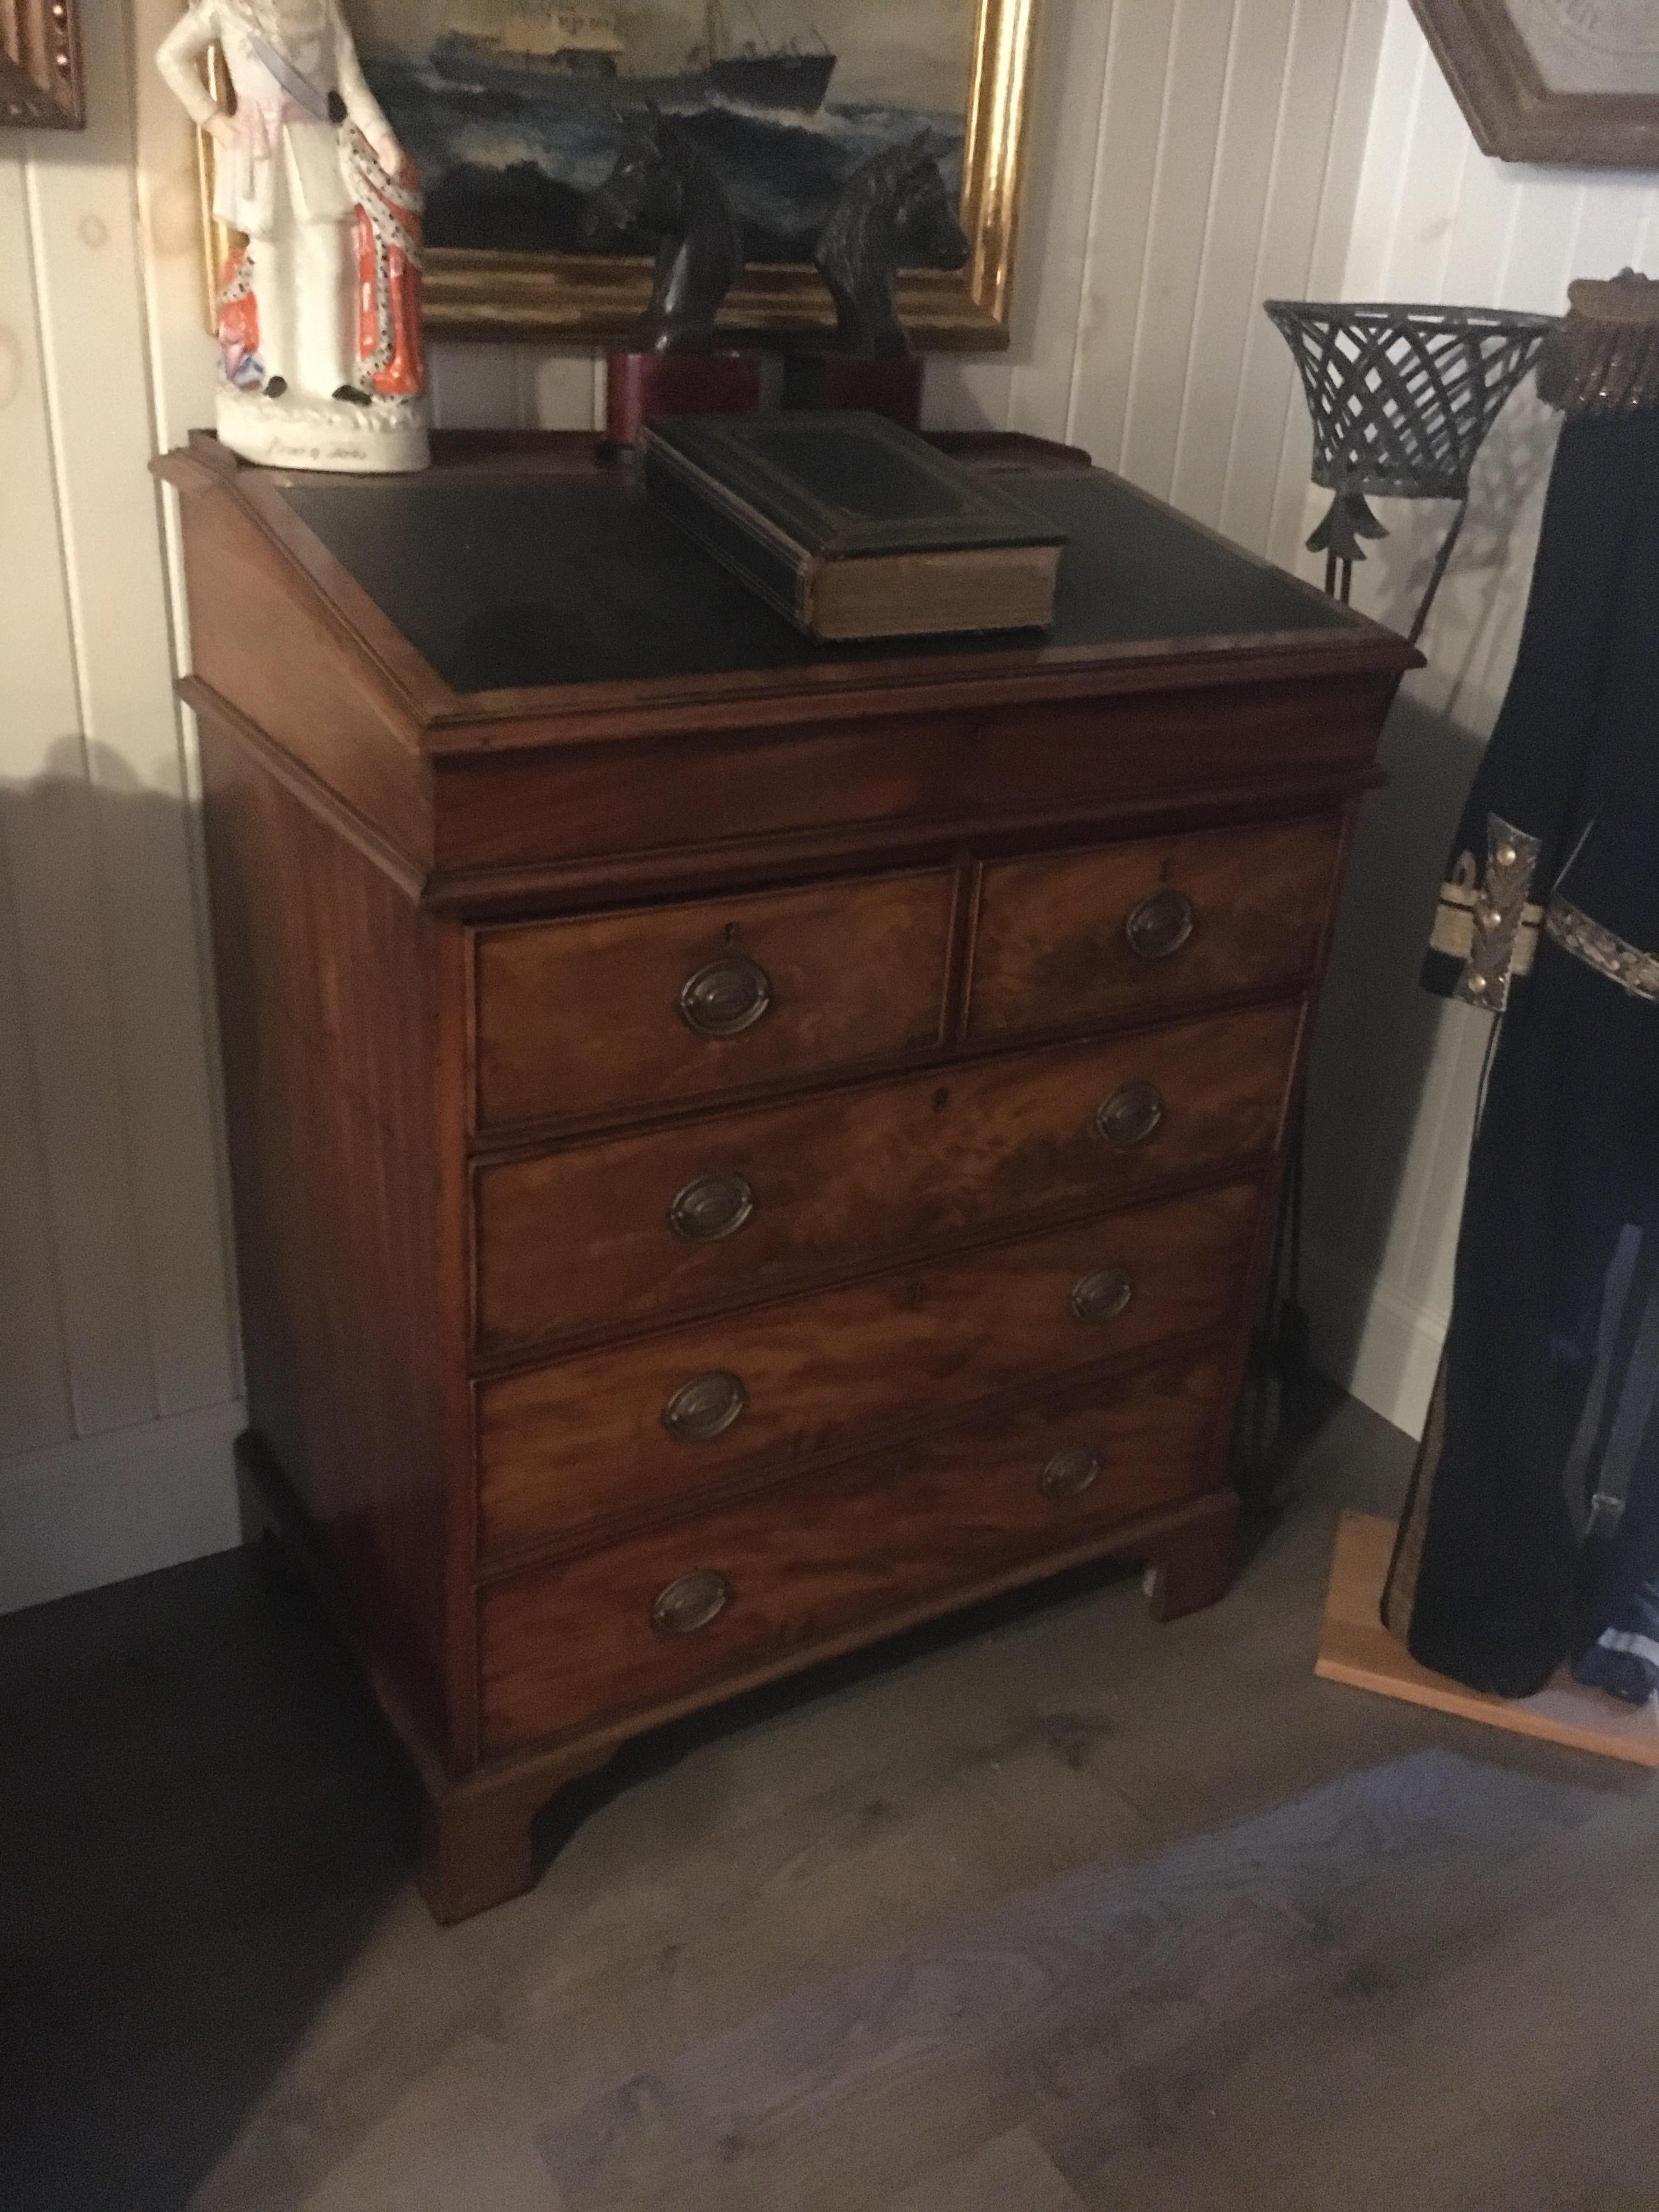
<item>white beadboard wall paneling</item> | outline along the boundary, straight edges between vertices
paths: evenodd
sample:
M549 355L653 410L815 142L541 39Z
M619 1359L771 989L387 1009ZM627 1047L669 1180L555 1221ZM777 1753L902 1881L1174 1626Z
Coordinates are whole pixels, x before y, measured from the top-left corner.
M530 344L499 344L453 340L434 342L428 349L433 420L441 428L532 428L591 430L598 426L603 392L603 354L594 349L550 349Z
M164 450L183 443L192 428L212 426L216 354L207 329L206 284L195 131L154 67L154 52L178 18L179 0L132 0L128 16L128 50L136 151L137 200L142 239L142 275L147 317L145 342L157 449ZM181 665L188 665L183 647L182 592L175 592Z
M1054 206L1037 196L1038 220L1022 252L1021 280L1035 301L1035 320L1015 322L1012 423L1084 445L1101 461L1258 550L1303 520L1310 445L1288 351L1260 313L1262 297L1336 289L1344 265L1386 0L1143 0L1133 8L1120 3L1111 12L1083 10L1067 24L1066 73L1054 89L1043 79L1060 155Z
M0 665L6 669L7 710L0 719L0 828L17 944L27 1052L35 1091L75 1431L83 1433L153 1417L155 1399L109 965L54 469L54 443L33 291L37 255L27 159L0 167L0 324L16 335L18 369L12 400L0 413L0 477L6 518L0 533Z
M1281 280L1294 272L1289 259L1275 266L1273 283L1262 289L1262 296L1332 299L1341 294L1348 258L1364 149L1387 17L1388 0L1349 0L1334 100L1330 101L1324 163L1317 189L1311 254L1301 284ZM1304 549L1312 525L1308 518L1312 440L1299 379L1277 333L1266 325L1271 344L1285 351L1283 413L1278 426L1278 476L1266 546L1270 556L1289 569L1314 560ZM1287 111L1298 135L1316 131L1323 78L1315 76L1315 97L1305 108ZM1323 0L1304 0L1304 15L1297 34L1298 48L1312 36L1312 15L1334 16L1339 11ZM1264 452L1271 444L1273 425L1264 418L1261 434Z
M156 1413L164 1416L226 1401L234 1389L190 841L172 670L159 488L148 472L152 441L126 30L118 0L91 0L85 17L89 126L64 155L30 163L39 312L54 425L57 478L113 1019ZM131 364L128 375L111 379L111 362Z
M67 633L60 553L56 537L33 312L21 162L0 159L0 655L7 670L6 710L0 716L0 1454L43 1448L74 1433L68 1376L69 1353L34 1052L29 985L38 980L24 968L22 927L33 916L27 882L19 887L15 855L23 828L11 796L71 708L62 653L43 665L52 640Z
M1105 466L1118 466L1146 271L1146 252L1161 141L1175 89L1171 76L1172 40L1177 0L1133 0L1114 12L1108 56L1092 209L1085 243L1080 315L1074 341L1071 398L1066 434Z
M168 575L157 490L146 472L160 402L155 301L167 272L134 156L134 32L115 0L91 0L85 21L90 124L85 134L12 134L0 170L0 660L6 671L6 710L0 720L0 1605L23 1604L234 1540L234 1493L228 1437L239 1418L215 1104L205 1018L198 887L171 675ZM172 302L177 359L207 352L197 264ZM184 226L173 209L171 252L184 263Z
M526 348L521 353L522 402L526 426L550 429L592 430L601 426L603 357L588 350L543 353Z
M233 1402L0 1462L0 1613L9 1612L232 1547L241 1539L235 1485L230 1472L234 1442L244 1423L243 1409Z
M1032 82L1029 172L1021 214L1011 321L1008 428L1062 441L1068 433L1087 254L1103 156L1103 97L1109 50L1120 16L1135 0L1044 0L1037 65Z
M1357 141L1338 137L1345 58L1358 39L1357 9L1297 0L1292 15L1258 243L1239 308L1243 321L1235 394L1218 509L1207 518L1239 543L1265 549L1270 537L1280 470L1299 390L1288 349L1260 308L1266 298L1310 296L1321 212L1329 191L1342 189L1349 209L1358 175ZM1296 459L1304 475L1310 447L1298 439Z
M33 1078L19 944L3 854L0 854L0 1458L64 1442L72 1434L66 1352L37 1091Z
M1464 1173L1490 1018L1428 999L1416 981L1437 884L1459 811L1513 667L1558 423L1528 386L1512 399L1477 462L1470 518L1423 641L1431 665L1406 685L1382 743L1392 785L1367 804L1321 1017L1311 1079L1308 1209L1316 1343L1326 1364L1379 1411L1414 1432L1420 1427L1449 1313ZM1642 264L1654 241L1659 191L1652 176L1514 167L1480 155L1405 0L1389 0L1342 296L1560 311L1571 278ZM1393 533L1355 574L1355 604L1399 628L1408 623L1451 509L1382 501L1378 510ZM1304 516L1316 514L1323 495L1304 501Z
M1115 465L1134 483L1162 497L1170 495L1207 225L1213 212L1212 186L1224 129L1224 106L1235 58L1240 0L1177 0L1166 73L1164 110L1157 150L1121 435Z
M520 372L520 348L512 345L449 341L431 343L428 356L433 419L441 427L456 429L525 427L524 388Z
M196 131L154 67L154 52L177 18L177 0L133 0L125 18L139 256L138 264L153 450L166 452L213 420L216 351L207 330L207 293ZM216 1226L230 1393L240 1397L242 1380L217 1014L212 988L213 961L195 719L176 703L178 788L183 805L185 872L197 959L202 1082L212 1146L212 1198ZM159 494L171 677L191 665L177 502L170 495Z
M1243 388L1244 350L1260 315L1259 270L1267 240L1269 188L1284 124L1290 80L1290 43L1297 10L1293 0L1236 0L1219 137L1213 165L1172 450L1170 497L1186 512L1213 526L1219 519Z

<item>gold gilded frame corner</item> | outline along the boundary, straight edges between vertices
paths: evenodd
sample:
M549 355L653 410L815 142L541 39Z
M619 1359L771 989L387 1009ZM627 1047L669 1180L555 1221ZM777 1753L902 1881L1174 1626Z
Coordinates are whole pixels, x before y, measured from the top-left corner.
M218 220L214 214L216 145L206 129L198 129L195 135L198 191L202 225L204 304L205 324L210 334L216 331L220 287L225 265L234 247L245 242L242 234ZM222 112L234 112L234 100L222 51L216 44L210 46L203 58L203 72L207 88Z
M961 217L971 252L963 272L908 271L900 279L898 305L907 329L917 344L934 349L992 350L1006 345L1013 261L1024 171L1035 40L1041 0L979 0L964 141ZM552 338L580 343L617 337L639 318L649 298L652 269L646 257L486 252L435 247L426 254L423 293L425 326L431 336ZM728 296L720 321L731 334L772 338L828 332L835 320L830 296L814 269L805 264L761 264L747 268ZM214 142L204 132L199 137L208 298L216 299L218 274L236 235L211 219ZM222 102L221 82L210 72L210 83Z

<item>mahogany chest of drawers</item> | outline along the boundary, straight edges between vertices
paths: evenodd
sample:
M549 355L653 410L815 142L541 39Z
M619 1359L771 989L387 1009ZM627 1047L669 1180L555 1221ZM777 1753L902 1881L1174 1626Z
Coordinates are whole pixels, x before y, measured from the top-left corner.
M1107 1553L1145 1559L1165 1614L1218 1596L1231 1565L1227 1443L1273 1218L1279 1162L1352 817L1408 647L1054 447L989 440L963 449L1068 532L1053 633L848 649L811 646L679 538L585 440L450 438L423 478L334 480L242 469L205 438L158 465L181 495L206 816L250 1413L244 1469L351 1632L432 1801L422 1885L440 1917L459 1917L527 1886L532 1814L558 1787L664 1718L975 1598Z

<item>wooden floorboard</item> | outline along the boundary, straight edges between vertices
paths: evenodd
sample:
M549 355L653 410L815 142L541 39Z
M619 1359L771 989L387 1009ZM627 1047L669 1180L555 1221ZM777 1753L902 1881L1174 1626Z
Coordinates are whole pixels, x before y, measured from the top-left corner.
M442 1932L407 1885L404 1783L357 1677L301 1592L244 1557L207 1561L0 1621L0 2212L1655 2212L1658 2206L1659 1780L1653 1771L1314 1679L1337 1506L1396 1515L1415 1457L1412 1442L1352 1404L1313 1410L1277 1516L1254 1528L1237 1587L1215 1608L1160 1627L1128 1577L1079 1578L678 1726L543 1827L552 1864L532 1895Z
M1419 1665L1381 1622L1379 1606L1397 1528L1391 1519L1350 1511L1343 1512L1339 1524L1316 1672L1321 1677L1455 1715L1473 1721L1644 1766L1659 1769L1659 1698L1635 1707L1576 1682L1564 1667L1544 1691L1528 1699L1508 1700L1478 1692Z

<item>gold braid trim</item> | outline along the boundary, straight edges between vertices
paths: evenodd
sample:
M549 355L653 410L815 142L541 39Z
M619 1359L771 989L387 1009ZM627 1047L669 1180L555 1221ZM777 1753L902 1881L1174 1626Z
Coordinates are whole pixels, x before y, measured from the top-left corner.
M1614 982L1630 994L1650 1002L1659 1002L1659 957L1632 945L1559 896L1552 901L1545 922L1545 932L1563 951Z

